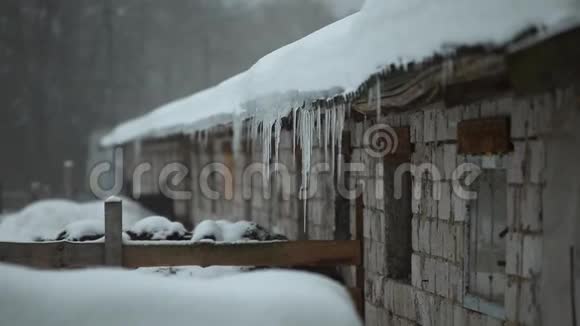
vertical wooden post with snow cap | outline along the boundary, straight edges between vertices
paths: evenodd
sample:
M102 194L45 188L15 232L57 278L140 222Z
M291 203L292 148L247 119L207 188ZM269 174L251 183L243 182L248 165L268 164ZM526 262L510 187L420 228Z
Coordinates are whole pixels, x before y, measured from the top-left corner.
M110 266L122 266L123 249L122 228L122 200L116 197L110 197L105 202L105 239L104 248L105 246L104 255L105 255L104 260L105 265Z

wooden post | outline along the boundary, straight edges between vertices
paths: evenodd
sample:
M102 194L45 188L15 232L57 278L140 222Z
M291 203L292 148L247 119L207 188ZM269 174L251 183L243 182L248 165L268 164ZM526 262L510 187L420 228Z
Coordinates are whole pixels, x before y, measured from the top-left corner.
M105 244L104 263L108 266L122 266L123 261L122 224L122 201L116 197L110 197L105 203Z

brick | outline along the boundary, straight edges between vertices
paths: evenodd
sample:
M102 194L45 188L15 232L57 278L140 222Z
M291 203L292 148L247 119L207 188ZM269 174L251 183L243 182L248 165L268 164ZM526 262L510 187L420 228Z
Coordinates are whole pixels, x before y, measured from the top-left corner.
M523 194L522 187L520 186L508 185L507 190L507 226L512 230L519 230L520 228L521 207Z
M519 280L515 279L508 279L506 286L504 305L505 305L506 321L517 322L518 318L518 304L520 292L520 284Z
M438 202L438 218L444 220L450 220L451 216L451 185L447 182L440 182L440 199Z
M523 235L522 264L522 276L528 278L532 279L538 277L541 271L542 263L542 250L543 252L542 243L543 243L541 235Z
M517 141L513 143L514 148L513 152L509 154L510 160L507 171L507 179L508 183L513 184L522 184L524 181L526 158L526 143L521 141Z
M457 222L461 222L466 221L468 212L467 207L469 202L465 199L461 198L456 194L452 191L451 203L452 207L451 206L453 217L453 221Z
M430 228L430 246L431 248L430 253L432 256L441 257L443 256L443 232L444 227L443 223L432 222Z
M430 232L431 222L427 220L419 220L418 228L419 232L418 237L419 247L419 251L424 252L422 253L430 254L431 252L431 247Z
M422 282L423 278L422 276L422 272L424 268L424 258L416 254L413 254L412 257L411 262L412 266L411 277L412 285L417 288L422 288Z
M542 223L541 219L542 213L542 186L528 184L524 186L523 191L523 195L521 199L521 219L520 217L521 224L520 226L522 230L529 231L542 231Z
M529 181L535 184L543 184L545 181L546 155L546 153L543 141L538 140L529 142L529 151L530 155L529 160Z
M445 141L451 139L449 135L447 112L447 111L443 109L441 110L437 110L435 119L436 121L436 140L439 141Z
M520 294L518 302L518 307L519 315L518 321L525 325L540 325L539 306L539 299L537 290L534 282L526 280L520 283Z
M413 287L399 282L392 282L393 300L392 310L394 314L398 315L411 320L416 320L416 313L414 293Z
M454 315L454 305L448 300L441 300L439 305L437 317L437 321L436 325L453 325Z
M520 233L509 232L507 236L506 249L506 274L511 275L522 275L522 247L523 243L522 236Z
M447 129L448 139L451 140L457 140L457 127L462 118L462 108L460 107L453 107L455 108L448 109L447 112Z
M442 174L446 180L451 180L454 172L457 166L457 144L443 144L443 164L442 168L443 170Z
M413 216L412 221L412 231L411 229L412 237L412 248L414 252L420 251L419 250L419 220L417 216Z
M422 110L417 112L413 113L409 116L410 126L410 130L411 134L410 141L413 143L422 143L423 141L423 130L424 121L423 114Z
M443 262L439 260L435 260L435 268L436 266L435 275L435 287L436 287L435 291L437 295L445 297L449 297L449 270L448 263Z
M465 255L466 257L466 250L467 248L465 244L465 234L466 230L465 225L461 224L462 225L456 225L454 226L455 230L455 261L461 266L463 266L464 260Z
M448 298L454 302L463 303L464 287L463 276L463 268L457 266L453 264L449 264L448 274L449 290Z
M523 138L531 136L530 131L528 127L529 123L529 116L532 114L529 101L525 100L518 100L513 103L511 114L511 138Z
M422 275L423 278L422 283L422 289L431 293L436 293L436 277L435 273L437 272L437 265L435 260L430 258L425 258L424 261Z
M417 320L420 325L425 326L437 326L435 323L435 297L423 291L415 291L417 303L416 301L417 311Z
M442 231L443 256L447 261L455 262L456 241L455 236L455 226L445 223L446 224L441 223L440 232Z
M423 128L423 136L424 142L432 142L436 141L436 128L437 124L436 123L437 109L429 109L424 111L423 120L424 125Z
M383 306L384 292L384 284L386 280L385 276L378 274L371 274L367 273L365 283L365 300L378 307Z

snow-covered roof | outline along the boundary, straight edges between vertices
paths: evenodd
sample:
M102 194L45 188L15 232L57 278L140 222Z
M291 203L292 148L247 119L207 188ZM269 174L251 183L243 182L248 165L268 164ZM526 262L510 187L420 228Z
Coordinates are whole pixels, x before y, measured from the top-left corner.
M360 12L345 18L265 56L247 71L231 78L214 87L162 107L144 116L121 125L101 140L103 146L110 146L141 138L157 137L208 129L219 124L230 123L238 117L252 115L267 126L305 102L322 97L334 96L354 91L368 78L391 64L403 64L422 61L435 53L444 51L450 45L504 45L520 32L532 26L537 26L548 32L565 21L580 21L580 0L443 0L439 1L421 0L367 0Z

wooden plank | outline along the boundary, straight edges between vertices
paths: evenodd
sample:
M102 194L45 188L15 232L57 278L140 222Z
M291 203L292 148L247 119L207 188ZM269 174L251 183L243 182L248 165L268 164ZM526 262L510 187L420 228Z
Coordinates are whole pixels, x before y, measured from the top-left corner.
M30 243L8 243L0 242L0 262L5 263L21 265L38 268L47 269L55 269L78 268L104 265L104 245L101 243L82 243L60 242Z
M290 266L323 266L358 265L362 262L360 241L297 241L285 242L224 244L202 243L190 245L124 245L124 266L130 268L160 266L194 265L201 266L277 266L281 267Z
M512 145L510 141L509 119L506 117L494 118L478 119L461 121L458 126L458 152L461 154L470 154L474 155L481 154L491 154L506 153L512 150Z

